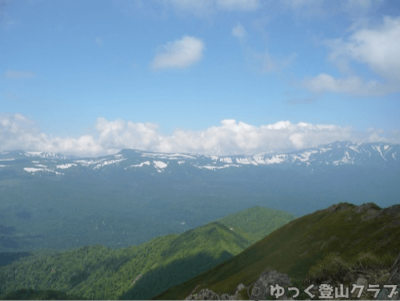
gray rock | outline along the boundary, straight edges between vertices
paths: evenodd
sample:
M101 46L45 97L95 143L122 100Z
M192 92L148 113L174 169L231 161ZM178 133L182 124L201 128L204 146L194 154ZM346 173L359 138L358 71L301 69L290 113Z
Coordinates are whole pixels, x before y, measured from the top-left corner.
M221 295L221 300L230 300L230 298L229 294L225 294L227 293Z
M287 274L280 273L275 270L265 270L256 281L256 285L260 285L260 286L264 287L265 292L265 296L270 296L270 286L278 284L283 287L291 284L291 281Z
M202 289L197 295L197 299L204 300L220 300L220 299L219 295L208 289Z
M400 300L400 289L397 289L397 293L395 293L390 299L389 296L390 292L391 294L391 289L385 288L381 290L377 298L377 300Z
M366 278L362 277L360 277L359 279L358 277L356 284L358 285L362 285L366 287L367 285L368 287L368 280Z
M390 276L388 280L389 283L400 285L400 252L399 254L397 257L397 258L391 268L390 272Z
M187 296L185 300L196 300L196 296L194 295L189 295L188 298Z
M236 289L236 292L238 292L245 288L246 288L241 282Z
M186 296L186 300L220 300L220 299L219 295L208 289L203 289L197 294L192 294L187 297Z

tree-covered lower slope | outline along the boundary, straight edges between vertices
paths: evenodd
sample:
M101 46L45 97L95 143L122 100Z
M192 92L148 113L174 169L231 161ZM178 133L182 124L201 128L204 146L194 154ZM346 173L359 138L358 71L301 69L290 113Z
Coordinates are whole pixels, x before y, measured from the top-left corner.
M12 292L23 289L33 291L40 295L42 291L51 290L91 299L149 299L171 287L178 285L198 275L240 253L256 241L264 237L279 227L291 221L294 217L284 212L261 207L256 207L234 214L234 220L229 217L183 233L159 237L138 246L134 246L118 249L111 249L100 245L88 246L66 251L37 251L31 256L26 257L0 268L0 294L10 296Z
M359 260L360 254L366 254L370 257L377 258L384 264L393 263L400 249L400 205L382 209L372 203L359 206L346 203L340 203L292 221L269 235L233 258L177 287L172 288L155 298L160 299L182 299L203 289L207 288L219 294L227 293L234 294L236 287L241 283L247 286L256 281L260 274L267 268L274 269L279 272L288 274L296 283L301 283L309 278L317 279L321 271L321 267L326 260L322 260L336 254L344 261L353 262Z

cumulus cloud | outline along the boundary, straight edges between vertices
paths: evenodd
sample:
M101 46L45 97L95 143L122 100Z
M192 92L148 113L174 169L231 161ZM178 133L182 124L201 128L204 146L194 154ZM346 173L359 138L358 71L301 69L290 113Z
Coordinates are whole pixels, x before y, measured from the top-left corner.
M80 156L92 156L108 154L113 154L125 148L164 152L183 152L220 155L249 154L270 151L285 151L315 146L339 140L349 140L357 142L369 142L378 141L399 142L399 135L387 140L381 130L370 129L364 132L359 132L350 127L344 127L328 124L313 124L301 122L296 124L286 121L282 121L272 124L256 126L231 119L222 120L220 125L197 131L177 129L170 135L161 134L156 124L150 123L138 123L120 120L111 121L99 117L94 127L94 134L73 138L53 137L41 132L37 125L32 121L20 114L0 115L0 150L13 150L17 149L56 152Z
M372 70L384 78L390 81L400 82L400 17L395 18L389 17L385 17L382 24L374 27L364 28L359 28L352 33L347 39L339 39L327 41L332 51L329 57L333 62L340 59L350 60L354 60L360 63L365 64Z
M239 23L234 27L233 26L232 32L231 32L233 36L237 38L242 41L246 37L247 33L244 27Z
M193 37L185 36L180 39L168 43L163 46L161 51L156 55L152 63L152 67L155 69L176 68L184 68L188 67L201 60L205 48L204 44L200 39Z
M382 81L371 80L367 80L355 75L347 76L340 78L336 78L328 74L322 73L315 77L304 80L303 85L307 88L315 92L325 92L344 93L354 95L377 96L382 96L391 93L400 91L400 18L385 17L382 23L373 27L353 25L351 34L346 38L341 38L330 40L326 40L325 44L329 47L331 51L328 57L330 61L334 62L343 73L354 73L351 69L350 64L355 62L366 66Z
M35 76L35 75L33 72L29 71L21 71L11 70L7 70L5 73L5 77L15 79L31 78Z

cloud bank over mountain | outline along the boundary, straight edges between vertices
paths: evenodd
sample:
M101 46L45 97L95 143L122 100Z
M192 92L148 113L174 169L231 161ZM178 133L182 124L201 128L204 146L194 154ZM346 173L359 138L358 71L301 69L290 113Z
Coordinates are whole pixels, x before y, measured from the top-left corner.
M399 136L394 133L386 133L378 129L370 129L366 131L359 131L351 127L345 127L329 124L313 124L301 122L296 124L286 121L282 121L272 124L256 126L231 119L222 120L220 126L214 126L198 131L193 131L182 129L175 129L171 135L162 134L157 124L117 120L111 121L104 118L98 118L90 134L82 135L78 137L58 137L43 133L35 122L20 114L10 114L8 115L0 115L0 138L2 142L0 150L4 151L18 149L57 152L69 155L84 156L95 156L115 153L125 148L162 152L185 152L203 154L228 155L241 154L253 154L258 152L279 151L286 151L311 147L339 140L348 140L356 142L374 142L383 141L395 143L399 143Z

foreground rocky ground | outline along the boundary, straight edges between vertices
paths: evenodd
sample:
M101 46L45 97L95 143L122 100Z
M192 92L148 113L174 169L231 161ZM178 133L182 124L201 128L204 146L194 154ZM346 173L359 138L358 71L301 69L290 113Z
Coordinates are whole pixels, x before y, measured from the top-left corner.
M400 300L400 253L390 269L360 269L349 271L340 279L333 279L328 277L319 284L308 281L304 281L303 286L297 290L288 275L280 273L274 270L267 270L262 273L256 282L247 287L242 284L238 285L234 294L230 295L226 293L219 295L208 289L203 289L198 293L189 295L185 300L234 300L251 299L255 300L266 299L291 300L298 299L322 299L324 294L330 294L333 298L343 299L376 300Z

